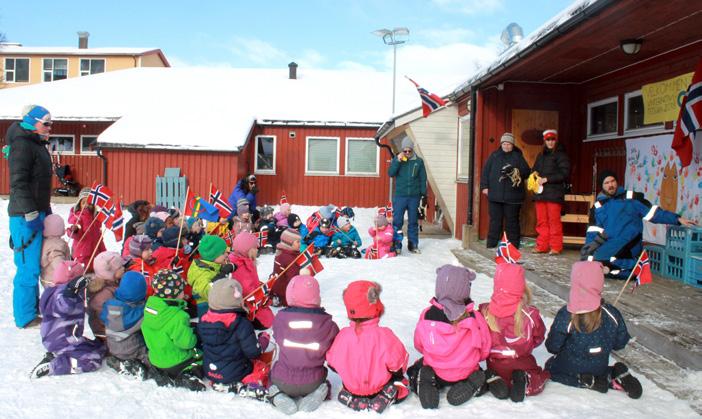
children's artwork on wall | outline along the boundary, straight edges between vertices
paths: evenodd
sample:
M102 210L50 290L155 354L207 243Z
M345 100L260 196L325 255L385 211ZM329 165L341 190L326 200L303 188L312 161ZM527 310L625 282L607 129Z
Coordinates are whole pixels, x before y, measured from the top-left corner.
M700 163L700 144L694 144L694 151L692 163L688 167L682 168L681 163L675 151L671 148L672 134L654 136L630 139L626 140L627 158L627 166L624 187L628 190L632 190L643 193L646 199L652 204L694 220L699 220L701 211L699 196L702 186L702 167ZM644 240L652 243L665 244L666 226L644 222Z

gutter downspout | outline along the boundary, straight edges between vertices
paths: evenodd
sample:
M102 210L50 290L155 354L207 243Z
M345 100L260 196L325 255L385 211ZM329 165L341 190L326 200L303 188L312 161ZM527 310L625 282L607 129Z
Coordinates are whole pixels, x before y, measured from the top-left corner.
M474 226L473 218L474 194L474 187L473 183L475 178L474 173L475 161L476 139L476 125L477 103L477 85L471 88L471 107L470 118L469 137L471 144L470 158L469 160L468 199L467 224L470 226Z
M97 149L97 156L102 160L103 164L103 178L102 183L106 185L108 184L107 165L107 158L103 155L101 146L100 148L99 146Z
M391 147L389 145L380 143L380 136L376 136L374 139L376 144L379 148L386 148L391 157L391 159L394 158L394 154ZM393 178L389 176L389 201L392 201L393 191Z

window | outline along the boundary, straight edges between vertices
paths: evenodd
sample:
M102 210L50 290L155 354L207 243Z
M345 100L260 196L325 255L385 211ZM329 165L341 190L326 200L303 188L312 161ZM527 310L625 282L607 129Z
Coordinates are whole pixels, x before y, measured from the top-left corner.
M29 72L30 62L29 58L6 58L5 60L4 81L10 83L25 83L29 82Z
M80 59L80 76L83 76L93 74L101 73L105 72L105 59Z
M97 136L81 136L81 146L80 150L81 154L96 154L97 150Z
M275 174L275 160L276 140L276 136L257 136L256 140L255 173L266 173Z
M374 138L347 138L346 149L346 175L378 175L378 155L379 148L376 144Z
M664 124L660 123L648 124L644 124L644 112L645 112L642 93L639 91L632 92L625 94L624 111L624 119L625 131L655 130L663 128Z
M43 81L48 82L65 79L67 78L68 70L68 59L50 59L43 59Z
M588 104L588 137L605 136L617 135L618 129L618 96L610 98Z
M53 153L74 153L74 137L72 136L54 135L56 136L51 135L49 139L49 151Z
M469 177L470 144L470 115L459 119L458 157L458 179L465 179Z
M339 141L339 137L307 137L306 162L306 173L313 174L338 174Z

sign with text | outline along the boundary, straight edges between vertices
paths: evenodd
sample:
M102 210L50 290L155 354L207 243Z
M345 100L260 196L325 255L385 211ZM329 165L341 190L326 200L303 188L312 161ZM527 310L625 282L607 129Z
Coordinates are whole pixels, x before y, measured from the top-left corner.
M691 81L693 73L692 72L677 77L659 82L644 85L641 90L643 98L644 108L644 124L651 124L669 121L674 121L677 119L680 107L684 96Z

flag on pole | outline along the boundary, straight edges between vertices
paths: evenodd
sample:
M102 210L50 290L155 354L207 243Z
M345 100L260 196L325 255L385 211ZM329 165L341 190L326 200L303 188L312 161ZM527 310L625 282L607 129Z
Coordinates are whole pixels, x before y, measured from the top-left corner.
M435 111L441 107L446 105L446 101L437 95L429 92L425 89L419 86L415 81L408 77L406 78L415 85L417 89L421 99L422 103L423 117L427 117L434 111Z
M314 252L314 245L310 244L305 251L300 254L296 259L296 263L300 266L300 269L309 268L314 276L315 275L325 269Z
M188 189L186 199L184 215L187 216L191 216L195 218L200 218L208 221L217 222L219 219L219 210L215 207L204 200L200 197L194 194L192 190Z
M288 204L287 196L285 192L286 191L283 191L280 200L280 204Z
M97 182L94 182L91 187L89 194L89 203L97 207L102 207L107 204L107 202L111 200L114 194L111 190L104 185Z
M378 250L376 247L372 246L366 250L367 254L366 259L373 260L378 259L379 257Z
M223 198L222 193L211 183L209 194L209 201L212 205L218 209L221 218L229 218L233 211L227 200Z
M496 263L517 263L520 258L521 258L521 254L517 248L509 241L505 233L503 233L503 236L497 247L496 252L496 257L495 259Z
M119 242L123 240L125 228L125 225L122 208L122 204L121 200L116 203L111 204L111 215L105 224L113 233L117 242Z
M321 221L322 217L319 211L317 211L311 215L307 220L306 222L306 226L309 232L311 232L318 226Z
M653 282L652 281L652 275L650 267L650 261L646 250L643 250L642 254L638 261L633 270L633 274L636 279L634 286L634 289L639 286Z
M385 206L386 212L386 217L392 217L393 215L393 210L392 201L389 201L386 207Z
M671 146L680 158L683 167L689 166L692 160L693 152L693 144L696 135L696 131L702 129L702 59L697 66L686 95L682 102Z
M254 234L256 236L258 243L258 248L262 248L268 244L268 231L269 230L265 229L259 232Z
M105 225L112 216L113 204L112 200L108 200L104 205L100 206L96 214L97 221Z

